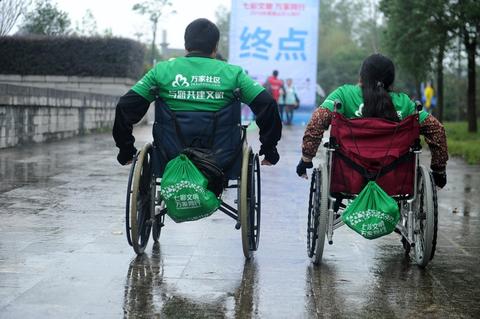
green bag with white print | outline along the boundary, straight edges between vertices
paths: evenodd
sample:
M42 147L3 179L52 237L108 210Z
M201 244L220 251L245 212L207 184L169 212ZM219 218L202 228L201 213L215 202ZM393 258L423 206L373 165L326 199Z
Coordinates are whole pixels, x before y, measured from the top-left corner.
M397 202L391 197L374 181L369 181L368 183L359 194L347 207L342 215L342 219L348 226L367 239L374 239L388 234L392 232L400 218L399 208Z
M220 204L220 200L216 197L214 193L207 189L208 180L190 160L184 153L169 161L165 169L161 182L161 195L165 202L167 210L167 215L173 219L176 223L197 220L209 216L219 208Z

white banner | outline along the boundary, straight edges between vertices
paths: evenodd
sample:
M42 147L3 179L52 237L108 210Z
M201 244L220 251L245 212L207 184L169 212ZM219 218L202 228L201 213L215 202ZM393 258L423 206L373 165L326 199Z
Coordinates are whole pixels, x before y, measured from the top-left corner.
M319 0L232 0L229 40L229 62L243 67L251 77L263 84L268 76L276 69L279 73L279 78L285 80L291 78L299 96L302 107L313 107L315 102L317 63L317 46L318 30Z

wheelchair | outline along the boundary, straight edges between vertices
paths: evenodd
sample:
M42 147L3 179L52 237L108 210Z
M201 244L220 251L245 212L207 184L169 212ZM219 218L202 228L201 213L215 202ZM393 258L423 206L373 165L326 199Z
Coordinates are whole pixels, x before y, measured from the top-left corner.
M160 192L161 178L167 162L178 155L187 146L204 146L212 150L217 163L224 173L223 189L237 189L237 198L232 205L222 200L219 210L236 221L235 228L241 230L242 248L245 258L249 259L258 248L260 235L261 199L260 167L258 154L254 153L246 141L247 125L241 125L241 104L238 99L217 112L195 111L178 111L174 112L157 96L155 103L155 122L153 126L153 142L145 145L137 154L133 160L128 180L126 203L126 233L128 242L137 255L142 255L149 241L150 232L155 243L159 241L161 231L165 224L166 207Z
M308 207L307 246L307 254L314 264L321 264L325 240L332 246L334 230L344 225L341 215L350 201L355 198L368 180L374 180L384 189L386 193L397 201L401 215L394 231L402 236L401 241L407 255L413 250L416 263L423 268L433 259L436 247L437 235L438 213L436 188L430 171L424 166L419 164L419 157L421 150L419 135L419 112L423 106L417 101L416 112L398 123L375 118L347 119L336 111L341 108L341 103L336 101L331 124L330 138L324 145L326 149L326 161L313 170L310 187Z

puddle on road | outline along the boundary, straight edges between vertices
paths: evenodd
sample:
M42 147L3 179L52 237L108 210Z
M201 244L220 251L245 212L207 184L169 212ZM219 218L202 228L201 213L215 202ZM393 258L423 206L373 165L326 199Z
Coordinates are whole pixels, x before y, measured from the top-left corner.
M233 284L227 283L223 280L216 280L206 283L202 280L188 280L188 291L182 291L174 278L164 278L164 273L169 271L169 266L165 264L158 245L154 245L151 257L146 254L134 258L129 266L125 286L123 310L126 318L150 317L181 318L250 318L255 312L255 307L258 303L260 290L258 286L257 265L256 261L245 262L242 277ZM216 283L220 286L215 287Z
M93 135L88 136L78 137L51 143L24 145L0 150L0 194L11 190L17 188L33 184L42 187L54 186L58 185L51 182L49 178L56 175L74 168L88 160L87 154L103 152L107 149L113 149L112 142L103 135L98 136Z

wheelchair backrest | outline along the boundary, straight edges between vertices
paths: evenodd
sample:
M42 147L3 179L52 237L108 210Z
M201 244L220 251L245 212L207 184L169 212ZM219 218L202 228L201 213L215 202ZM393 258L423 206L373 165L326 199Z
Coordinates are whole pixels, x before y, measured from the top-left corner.
M226 169L225 176L230 179L236 179L240 173L241 157L237 155L238 159L232 161L236 154L242 140L242 131L240 123L241 115L241 105L239 101L234 101L225 107L216 112L202 111L172 111L166 103L160 99L155 100L155 122L153 127L154 149L153 159L154 175L161 177L166 164L170 160L178 155L184 148L192 146L207 148L211 149L218 164L221 168Z
M349 119L334 111L331 126L331 145L336 144L336 149L333 153L330 189L332 193L338 193L357 194L361 191L368 180L374 180L390 195L412 195L414 188L414 177L416 165L412 150L419 142L419 119L417 114L409 116L399 123L377 118L369 118Z

